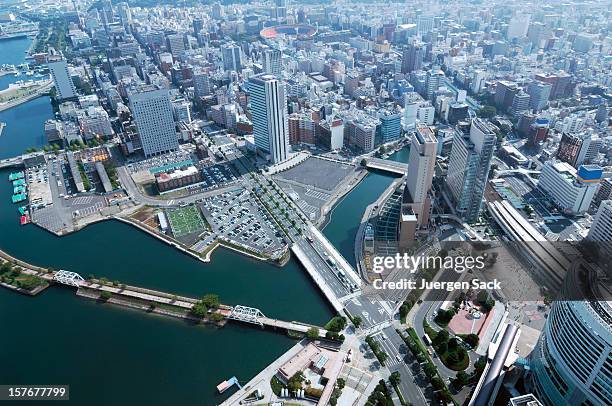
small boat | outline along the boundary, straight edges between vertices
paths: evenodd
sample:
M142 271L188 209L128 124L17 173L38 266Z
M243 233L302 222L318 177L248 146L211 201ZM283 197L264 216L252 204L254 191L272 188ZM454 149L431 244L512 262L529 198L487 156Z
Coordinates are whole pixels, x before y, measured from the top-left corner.
M22 215L20 219L20 223L21 225L25 225L29 223L30 221L29 216L25 215Z
M22 206L18 208L18 211L22 217L23 216L26 215L27 211L27 206Z

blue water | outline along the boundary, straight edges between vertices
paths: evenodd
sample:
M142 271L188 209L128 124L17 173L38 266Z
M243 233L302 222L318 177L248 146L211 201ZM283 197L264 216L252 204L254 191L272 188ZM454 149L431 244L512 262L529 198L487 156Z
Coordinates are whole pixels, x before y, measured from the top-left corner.
M7 123L0 137L0 159L22 154L30 147L40 148L47 143L44 133L44 124L46 120L54 117L49 97L45 96L36 99L13 108L0 112L0 122ZM30 45L31 40L27 38L0 41L0 64L7 64L18 65L25 61L25 52ZM30 76L21 76L5 75L0 78L0 89L6 89L10 83L21 80L41 79Z

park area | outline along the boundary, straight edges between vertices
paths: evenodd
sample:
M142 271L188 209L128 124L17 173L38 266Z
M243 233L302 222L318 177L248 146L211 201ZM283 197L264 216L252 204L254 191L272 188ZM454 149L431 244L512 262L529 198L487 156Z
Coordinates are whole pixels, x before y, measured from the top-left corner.
M174 237L179 238L191 234L202 231L206 228L206 223L202 217L197 207L193 206L186 207L165 211Z

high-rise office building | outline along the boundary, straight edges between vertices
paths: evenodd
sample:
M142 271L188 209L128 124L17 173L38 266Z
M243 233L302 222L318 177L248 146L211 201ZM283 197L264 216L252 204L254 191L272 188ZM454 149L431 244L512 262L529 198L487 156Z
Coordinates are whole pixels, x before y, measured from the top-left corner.
M495 94L495 104L498 109L504 112L509 112L513 104L515 95L519 94L519 89L516 83L508 81L503 80L497 82Z
M405 74L409 73L413 71L420 70L422 67L424 56L424 50L422 46L418 44L409 44L403 49L402 57L401 72Z
M258 149L266 155L272 163L276 163L281 162L287 159L289 151L289 142L288 117L284 85L275 76L268 74L259 74L248 79L248 89L250 96L250 109L252 114L253 130L255 144Z
M279 20L283 20L286 19L287 15L287 0L275 0L275 6L273 10L273 18L275 18Z
M186 48L183 34L171 34L167 36L167 41L170 52L174 58L180 57L184 52Z
M202 19L200 18L195 18L192 23L192 24L194 35L195 36L197 37L198 35L202 30L204 26L204 23Z
M224 67L225 71L233 71L240 72L242 68L241 56L241 52L240 47L234 44L232 44L222 48L222 52Z
M430 32L433 31L434 25L434 18L431 16L419 15L417 18L417 31L418 35L422 35Z
M449 162L446 183L456 207L456 213L470 223L478 218L482 204L485 189L491 164L491 160L496 142L496 135L491 123L476 117L471 122L469 129L458 127L454 137Z
M527 92L530 96L530 108L539 111L547 107L551 92L552 88L552 84L538 81L533 81L528 85Z
M280 50L276 49L264 49L262 56L262 61L263 71L266 73L276 75L280 75L282 70L282 54Z
M382 110L379 114L380 123L380 127L381 143L387 143L398 140L401 135L401 115L398 111L392 110Z
M172 107L167 89L157 89L152 86L145 86L129 95L129 103L143 149L145 156L155 155L175 150L178 148L178 139L176 133Z
M507 39L511 40L515 38L522 38L526 36L528 31L531 16L527 14L521 14L519 13L512 17L509 23L507 31Z
M69 72L66 60L61 60L48 63L49 70L54 83L58 100L63 100L77 97L76 89Z

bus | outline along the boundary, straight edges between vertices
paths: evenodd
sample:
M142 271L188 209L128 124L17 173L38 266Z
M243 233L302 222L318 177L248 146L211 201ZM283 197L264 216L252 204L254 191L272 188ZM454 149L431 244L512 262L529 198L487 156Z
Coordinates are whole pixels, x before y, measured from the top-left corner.
M430 338L427 334L424 334L423 338L425 342L428 346L431 346L432 344L432 342Z

